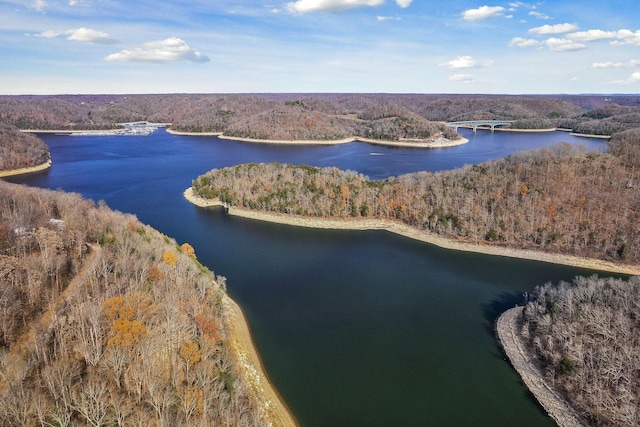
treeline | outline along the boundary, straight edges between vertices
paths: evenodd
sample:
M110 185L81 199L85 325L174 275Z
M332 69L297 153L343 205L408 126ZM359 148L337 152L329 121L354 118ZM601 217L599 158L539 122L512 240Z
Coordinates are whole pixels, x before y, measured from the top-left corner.
M238 375L237 355L230 350L224 299L224 278L217 278L197 261L193 248L188 244L179 245L173 240L142 224L133 216L112 211L102 204L82 199L79 195L18 186L0 181L0 424L6 426L43 425L155 425L160 426L263 425L265 421L248 386Z
M248 138L278 140L337 140L355 136L373 139L395 141L405 139L427 140L443 137L450 139L460 138L454 131L439 123L429 121L406 109L395 106L380 105L376 110L370 108L357 114L350 115L346 114L339 115L323 113L306 105L314 103L302 101L290 101L243 120L232 118L229 127L223 130L223 135Z
M324 114L314 110L306 108L302 103L285 103L274 107L268 110L246 118L242 119L233 114L228 127L223 130L224 135L238 137L259 139L282 140L338 140L351 136L347 121L334 116Z
M327 140L350 135L380 139L425 138L437 137L439 132L448 132L433 122L488 119L513 120L516 128L533 129L556 127L569 128L578 133L611 135L616 132L639 126L640 102L637 97L571 96L443 95L343 94L239 94L235 95L176 94L172 95L112 95L0 96L0 121L13 125L21 129L102 129L118 127L123 122L144 121L170 123L175 130L193 132L219 132L234 136L263 139L314 139Z
M629 131L611 141L611 153L586 153L573 146L565 144L530 152L516 153L504 159L438 173L421 172L375 181L355 172L335 169L277 164L248 164L210 171L193 181L196 194L206 198L217 198L230 205L251 209L303 216L339 218L381 218L399 221L416 228L456 239L632 263L640 262L640 197L638 172L640 168L640 131Z
M530 350L530 356L540 367L547 381L565 396L568 401L592 426L636 426L640 424L640 370L640 343L638 332L640 325L640 277L633 277L627 281L613 278L599 278L595 276L590 278L578 277L571 283L547 284L536 289L535 299L526 305L520 333Z
M16 128L0 122L0 171L11 170L40 165L50 160L50 154L46 145L39 139L32 135L22 133Z

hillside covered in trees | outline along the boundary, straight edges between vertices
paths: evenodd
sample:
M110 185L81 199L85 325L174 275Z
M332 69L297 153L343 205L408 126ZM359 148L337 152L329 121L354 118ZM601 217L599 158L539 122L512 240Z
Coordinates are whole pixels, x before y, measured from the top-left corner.
M530 350L530 358L536 362L548 383L561 393L577 412L587 419L591 426L636 426L640 424L640 371L640 341L638 333L640 326L640 277L634 277L627 281L613 278L599 278L594 276L589 278L579 277L570 283L548 284L536 288L536 298L526 305L519 333Z
M224 278L217 278L197 261L193 248L187 243L181 245L140 222L133 216L119 213L74 194L24 187L0 181L0 424L4 426L46 425L155 425L160 426L263 425L267 422L245 380L239 375L237 355L231 350Z
M48 149L44 143L38 138L32 135L23 133L16 128L7 124L0 122L0 171L6 171L37 166L45 163L50 160L50 154Z
M382 218L401 222L417 229L460 240L573 255L636 264L640 263L640 184L638 174L640 167L640 131L633 130L618 134L611 142L609 153L586 153L566 144L530 152L516 153L504 159L439 173L422 172L373 181L358 173L330 168L276 164L247 164L210 171L193 181L195 194L205 198L217 198L226 204L244 208L293 215L336 218Z
M13 125L21 129L64 130L117 128L124 122L146 121L172 124L174 130L186 132L217 132L236 137L263 139L310 140L333 140L351 136L384 140L438 138L441 132L447 139L455 138L455 133L436 122L466 120L491 119L514 120L513 127L521 129L566 128L579 133L607 135L640 126L640 98L631 96L606 97L602 96L582 96L432 95L356 94L253 94L239 95L174 94L170 95L70 95L48 96L0 96L0 121Z

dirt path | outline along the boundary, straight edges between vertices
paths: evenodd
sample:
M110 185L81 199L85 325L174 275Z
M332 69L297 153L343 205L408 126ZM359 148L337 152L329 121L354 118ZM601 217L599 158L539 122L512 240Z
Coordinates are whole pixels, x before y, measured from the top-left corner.
M581 420L570 405L547 384L538 369L530 362L525 349L517 333L518 321L523 312L524 307L515 307L502 314L498 320L496 327L499 340L512 365L519 374L527 387L545 409L548 415L561 427L578 427L587 426Z
M4 373L5 377L0 385L0 394L5 393L7 385L25 377L35 361L33 354L38 344L37 336L44 334L43 342L47 342L49 337L52 332L58 317L66 308L75 289L86 280L90 270L97 263L101 249L98 245L89 244L90 253L77 275L73 277L65 289L57 297L55 303L51 302L40 316L32 321L26 330L11 347L9 351L5 356L5 364L7 368Z

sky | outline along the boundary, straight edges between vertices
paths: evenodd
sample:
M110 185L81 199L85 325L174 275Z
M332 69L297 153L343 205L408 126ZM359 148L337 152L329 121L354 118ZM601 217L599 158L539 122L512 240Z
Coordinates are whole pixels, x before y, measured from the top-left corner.
M559 0L536 2L409 0L227 0L125 0L0 0L0 94L240 93L454 93L523 94L640 93L640 2L636 0Z

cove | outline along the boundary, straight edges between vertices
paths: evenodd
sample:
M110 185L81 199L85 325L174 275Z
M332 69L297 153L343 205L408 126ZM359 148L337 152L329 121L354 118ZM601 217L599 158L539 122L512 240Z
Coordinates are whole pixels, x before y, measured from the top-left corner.
M220 140L216 138L175 136L159 131L147 137L97 137L41 136L52 152L52 170L11 180L32 185L82 193L85 197L106 201L112 208L132 213L167 235L193 245L200 260L217 274L227 275L229 294L244 308L268 375L302 426L474 425L487 426L516 425L540 426L553 425L529 395L501 353L491 328L497 314L519 302L521 293L548 281L556 281L593 272L550 264L445 250L380 231L359 232L304 229L227 216L222 209L199 209L183 199L182 192L195 177L213 168L248 162L275 161L354 169L375 179L420 170L437 171L506 156L512 152L561 142L586 143L590 149L602 149L603 141L578 138L557 131L549 134L468 133L461 131L471 141L463 146L429 150L389 148L360 143L332 146L271 146Z

